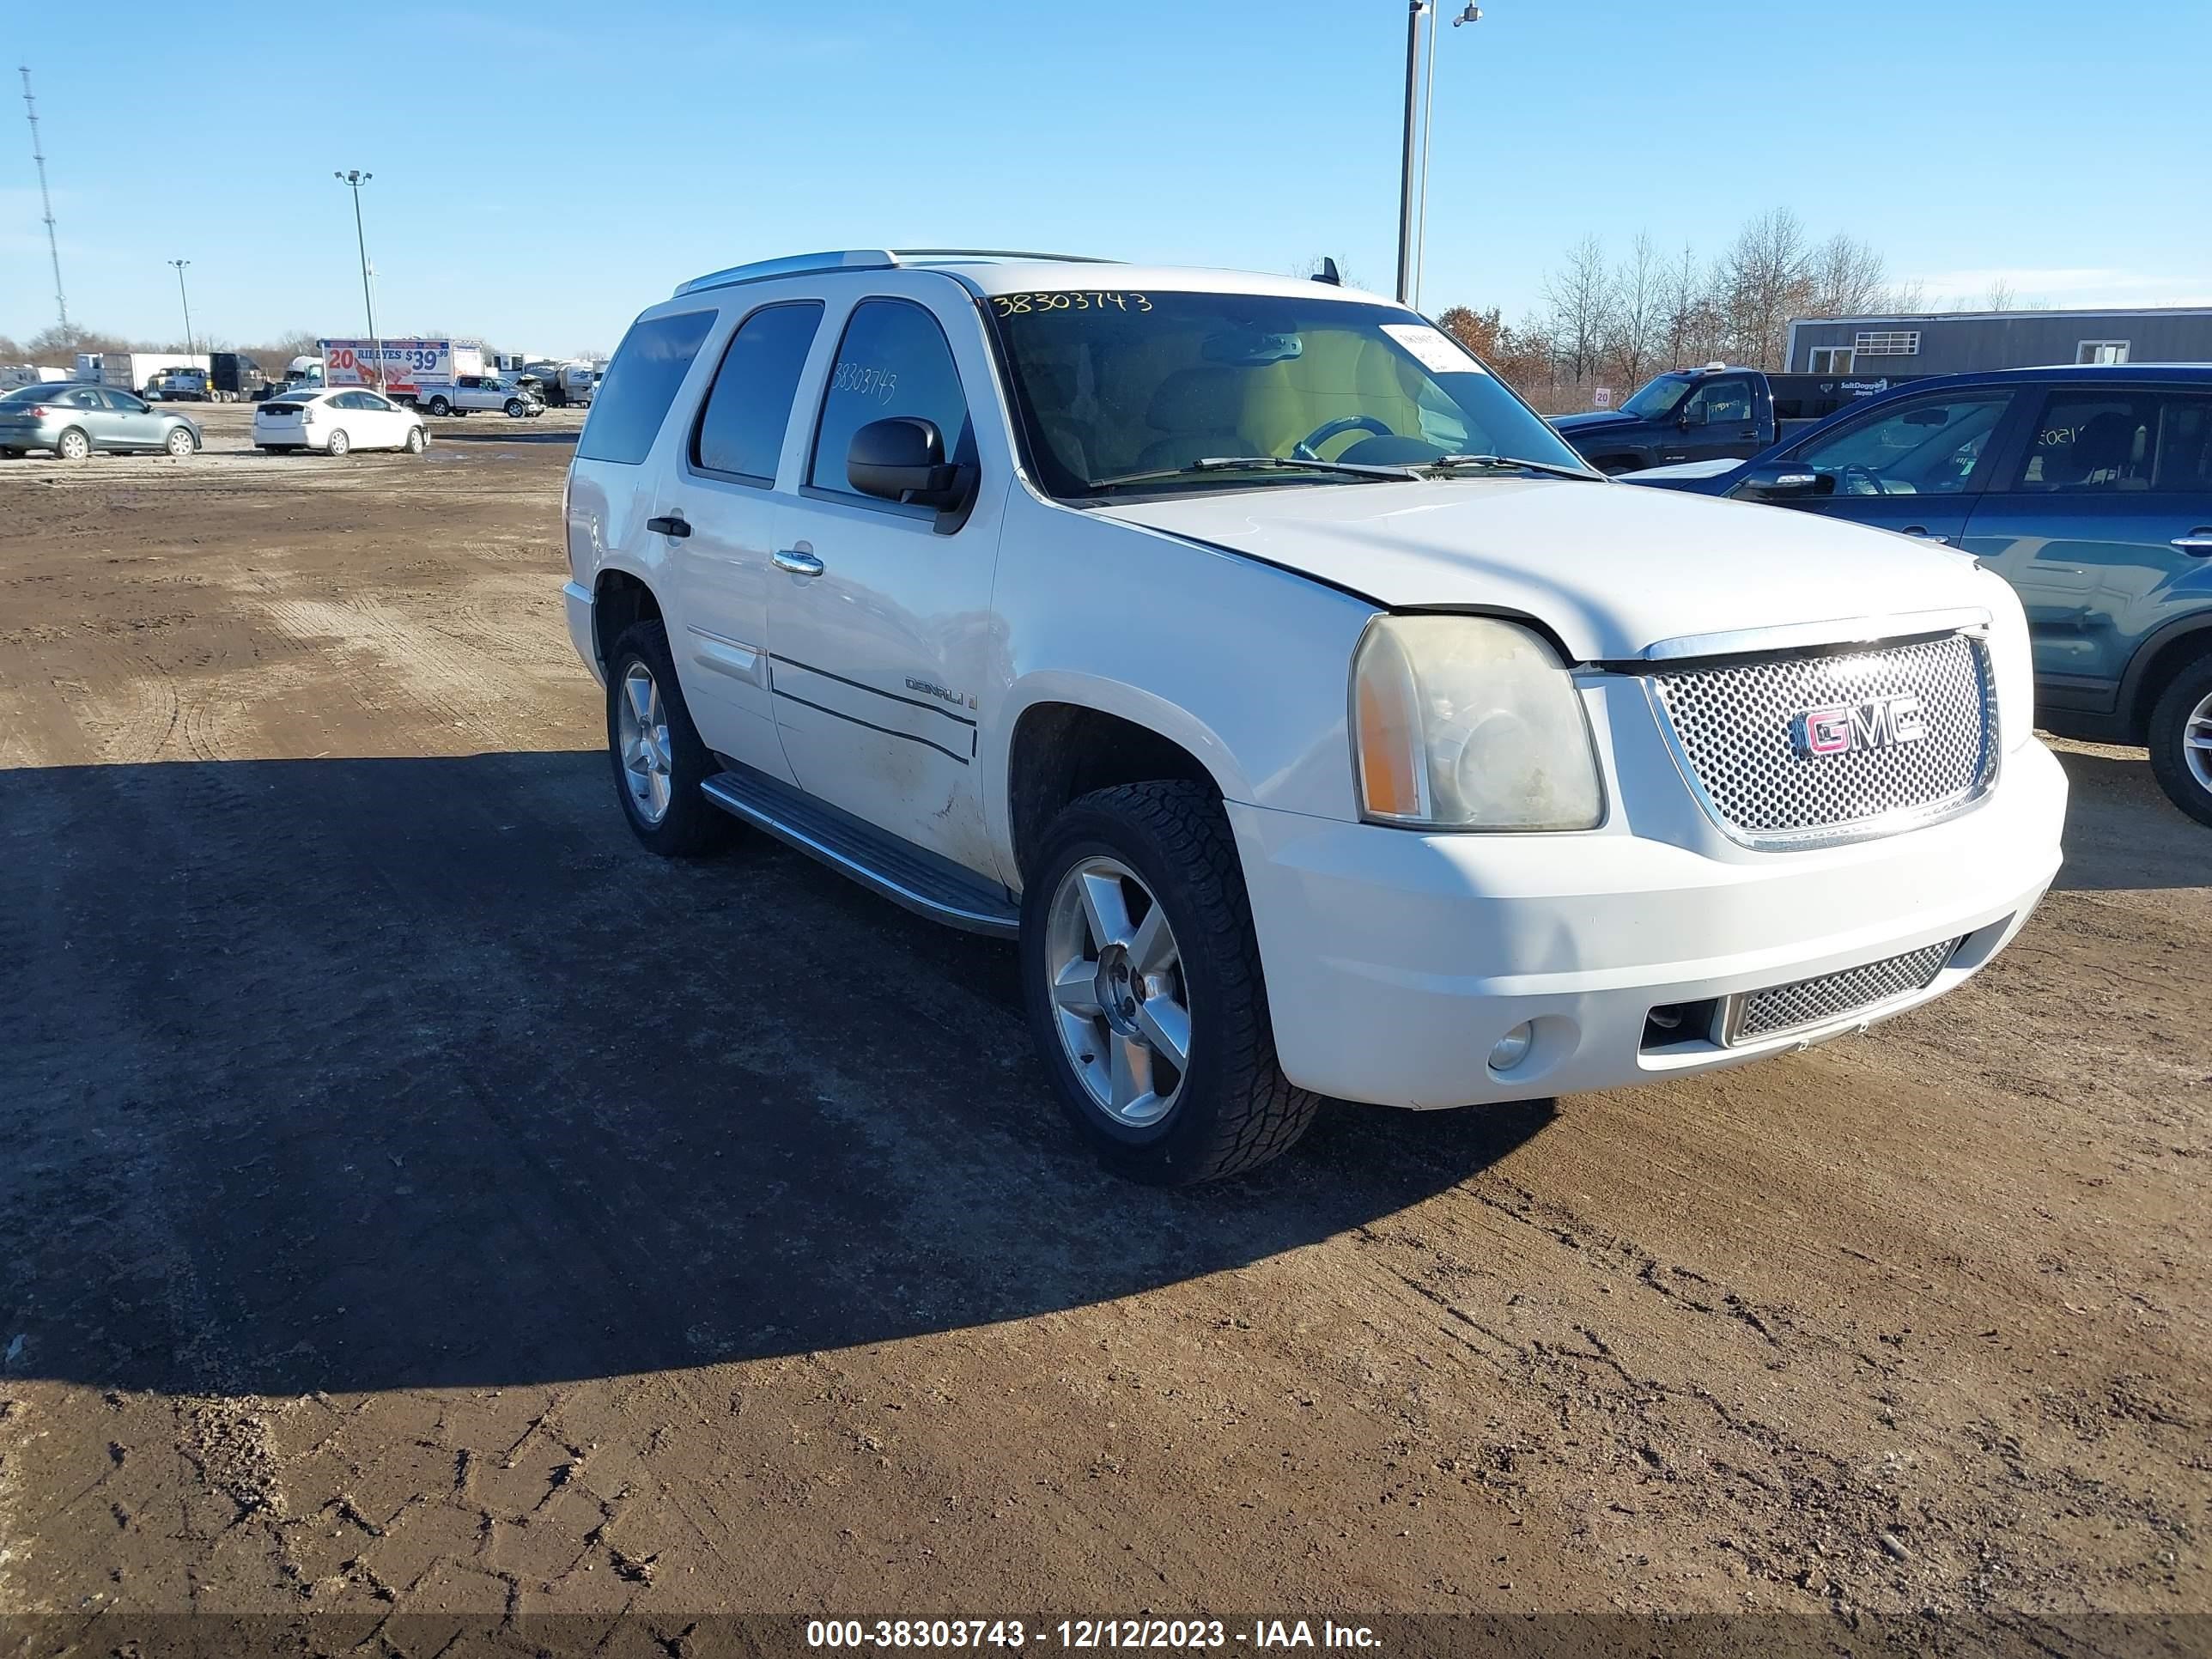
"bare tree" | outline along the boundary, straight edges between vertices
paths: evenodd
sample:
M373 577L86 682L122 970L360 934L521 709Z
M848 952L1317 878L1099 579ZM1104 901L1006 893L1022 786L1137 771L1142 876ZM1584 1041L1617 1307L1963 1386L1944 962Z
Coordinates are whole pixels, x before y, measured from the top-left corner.
M1814 290L1814 257L1801 222L1790 209L1772 209L1747 222L1722 260L1719 275L1729 336L1739 356L1748 364L1761 368L1777 368L1787 319L1807 310Z
M1889 286L1880 297L1873 310L1891 314L1905 314L1923 312L1930 308L1924 283L1916 278Z
M1546 276L1542 290L1548 311L1548 329L1557 354L1577 385L1593 371L1615 330L1613 285L1601 240L1594 234L1586 236L1569 251L1564 266Z
M1883 257L1870 246L1840 231L1820 246L1812 258L1812 313L1821 317L1839 318L1869 314L1883 307L1887 289Z
M1630 252L1613 274L1613 283L1611 365L1629 388L1640 384L1666 333L1668 317L1668 278L1648 232L1639 231L1632 243Z
M1992 278L1983 298L1983 308L1991 312L2003 313L2018 308L2019 299L2014 286L2001 275Z

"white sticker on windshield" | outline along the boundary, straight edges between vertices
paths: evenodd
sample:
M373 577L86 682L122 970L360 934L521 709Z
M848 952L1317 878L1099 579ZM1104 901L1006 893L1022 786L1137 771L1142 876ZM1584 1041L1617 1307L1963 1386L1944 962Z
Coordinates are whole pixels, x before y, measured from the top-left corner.
M1485 373L1480 362L1449 337L1431 325L1411 324L1383 324L1382 331L1407 349L1425 368L1435 373Z

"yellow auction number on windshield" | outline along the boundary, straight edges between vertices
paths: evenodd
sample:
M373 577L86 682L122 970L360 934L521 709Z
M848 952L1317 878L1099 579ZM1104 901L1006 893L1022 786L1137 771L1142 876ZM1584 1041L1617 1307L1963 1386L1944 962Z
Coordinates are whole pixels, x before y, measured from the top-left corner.
M1102 290L1067 290L992 295L991 300L1000 318L1058 311L1110 310L1142 313L1154 309L1152 301L1143 294Z

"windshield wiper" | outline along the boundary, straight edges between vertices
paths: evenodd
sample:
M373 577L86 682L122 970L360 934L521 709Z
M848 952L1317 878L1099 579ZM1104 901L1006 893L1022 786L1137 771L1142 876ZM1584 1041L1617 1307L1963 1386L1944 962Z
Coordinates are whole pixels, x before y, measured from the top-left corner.
M1369 465L1297 458L1266 456L1204 458L1181 467L1145 471L1087 481L1087 488L1099 489L1178 478L1207 472L1251 470L1293 470L1315 471L1364 481L1405 481L1417 479L1420 475L1411 466Z
M1431 463L1422 463L1422 471L1439 477L1462 467L1480 466L1494 470L1523 470L1569 479L1606 482L1605 475L1593 469L1489 453L1448 454Z

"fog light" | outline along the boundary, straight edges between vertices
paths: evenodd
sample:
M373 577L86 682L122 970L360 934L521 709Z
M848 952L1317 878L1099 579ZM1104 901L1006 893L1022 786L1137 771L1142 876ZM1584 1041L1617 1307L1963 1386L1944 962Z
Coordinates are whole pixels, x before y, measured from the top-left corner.
M1532 1047L1534 1035L1532 1024L1523 1022L1511 1029L1500 1038L1492 1050L1488 1062L1490 1069L1501 1073L1510 1071L1527 1057Z

